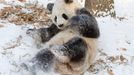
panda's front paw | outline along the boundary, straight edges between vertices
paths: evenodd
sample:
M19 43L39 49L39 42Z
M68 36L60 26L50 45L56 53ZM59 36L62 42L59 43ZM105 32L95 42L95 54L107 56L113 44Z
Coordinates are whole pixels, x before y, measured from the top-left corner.
M31 66L29 62L26 63L23 63L19 66L21 66L22 74L23 75L36 75L34 68L33 69L32 64Z
M26 34L30 34L32 30L33 31L35 29L28 29L26 32Z
M37 30L39 29L28 29L26 32L27 35L35 39L38 39L40 35L39 31Z
M37 29L28 29L26 32L26 34L32 38L32 40L33 38L35 43L33 43L37 45L36 46L38 49L42 47L42 45L41 47L42 41L39 30Z
M26 32L27 36L28 35L34 34L32 33L37 29L28 29Z

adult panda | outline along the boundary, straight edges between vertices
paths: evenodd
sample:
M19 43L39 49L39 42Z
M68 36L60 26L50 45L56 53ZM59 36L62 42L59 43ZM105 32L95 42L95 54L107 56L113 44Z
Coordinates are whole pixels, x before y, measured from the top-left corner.
M60 4L64 3L67 6L71 4L71 3L75 5L77 6L74 7L73 5L73 8L77 8L77 9L73 11L76 12L70 17L70 19L68 15L66 15L68 18L66 22L64 22L63 26L59 26L57 22L56 25L52 25L58 28L59 29L63 31L57 31L53 37L49 38L49 42L48 40L43 46L43 49L38 53L36 55L29 63L31 64L32 62L32 65L26 64L24 65L29 68L27 69L33 73L33 75L36 75L37 71L41 70L43 71L47 71L51 69L52 67L54 70L54 71L62 75L81 75L86 71L87 71L92 62L95 57L97 46L97 40L100 34L97 22L95 18L84 8L80 8L75 7L78 6L74 2L77 0L56 0L58 1L54 4L59 3ZM36 33L38 33L41 35L46 36L46 35L39 33L42 31L36 30L32 30L33 34L36 31ZM43 33L48 32L46 27L45 29L41 29L45 31L45 32ZM54 19L55 23L56 22L55 20L55 16ZM54 5L55 9L57 8ZM63 13L64 12L59 12L59 13ZM55 29L53 28L52 28L53 31ZM58 15L56 19L58 19ZM47 38L43 38L41 39L45 39ZM65 11L64 14L66 14ZM55 14L53 13L52 13L53 15ZM62 5L61 7L63 8ZM62 17L64 18L63 15ZM51 25L50 28L52 27ZM60 11L60 9L58 10ZM51 32L51 28L50 30ZM56 14L55 15L56 17Z
M65 29L63 28L66 28L68 24L67 23L70 18L77 15L86 15L86 16L85 19L86 20L90 23L88 24L92 25L85 30L87 30L84 35L84 36L90 37L91 38L95 38L99 37L99 29L97 23L95 19L90 13L90 12L86 10L78 0L57 0L53 3L49 3L47 6L47 7L51 12L52 10L52 13L51 18L53 23L49 26L51 27L46 28L34 29L28 29L26 33L35 39L35 41L37 45L37 47L40 47L41 44L43 43L43 44L50 40L51 38L61 31ZM86 19L87 16L88 18L89 16L90 20L88 21L88 19ZM92 30L90 33L88 30L88 29ZM88 35L85 35L87 33L88 31ZM90 22L91 19L92 21L93 19L93 21Z

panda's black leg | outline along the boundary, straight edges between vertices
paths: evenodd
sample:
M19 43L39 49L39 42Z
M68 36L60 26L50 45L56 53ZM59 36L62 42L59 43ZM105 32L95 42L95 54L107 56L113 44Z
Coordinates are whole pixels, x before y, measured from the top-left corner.
M35 63L34 68L36 68L36 67L45 71L49 71L53 65L54 59L55 58L51 51L48 49L44 49L42 50L36 54L37 55L33 58L32 62Z
M55 56L54 58L54 55L48 50L50 49L44 49L42 50L36 54L37 55L33 58L31 58L33 59L28 62L26 62L21 65L25 70L29 71L32 75L36 75L36 73L40 71L49 72L52 68Z
M58 60L64 63L65 63L70 61L71 62L78 62L84 59L86 55L87 48L87 44L86 43L82 38L78 37L75 37L73 38L66 43L63 43L65 44L58 46L60 45L56 46L52 46L51 48L51 52L58 58L56 59L60 59Z
M37 41L40 41L40 43L44 43L48 41L56 34L60 31L55 24L52 24L51 26L47 28L33 29L28 29L26 33L32 37Z

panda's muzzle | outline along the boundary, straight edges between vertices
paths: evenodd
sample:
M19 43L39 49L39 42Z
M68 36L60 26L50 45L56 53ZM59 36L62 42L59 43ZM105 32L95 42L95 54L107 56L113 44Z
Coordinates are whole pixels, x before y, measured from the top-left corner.
M65 25L61 24L59 25L57 26L59 27L63 27Z

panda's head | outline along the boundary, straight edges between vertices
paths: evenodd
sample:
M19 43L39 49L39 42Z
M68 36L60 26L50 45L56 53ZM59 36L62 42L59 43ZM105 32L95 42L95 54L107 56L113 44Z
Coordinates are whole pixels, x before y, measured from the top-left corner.
M83 7L81 3L80 4L79 0L56 0L53 7L52 12L52 14L51 18L54 24L57 25L58 28L60 29L64 29L68 24L67 23L68 21L71 17L76 15L76 11L81 8Z

